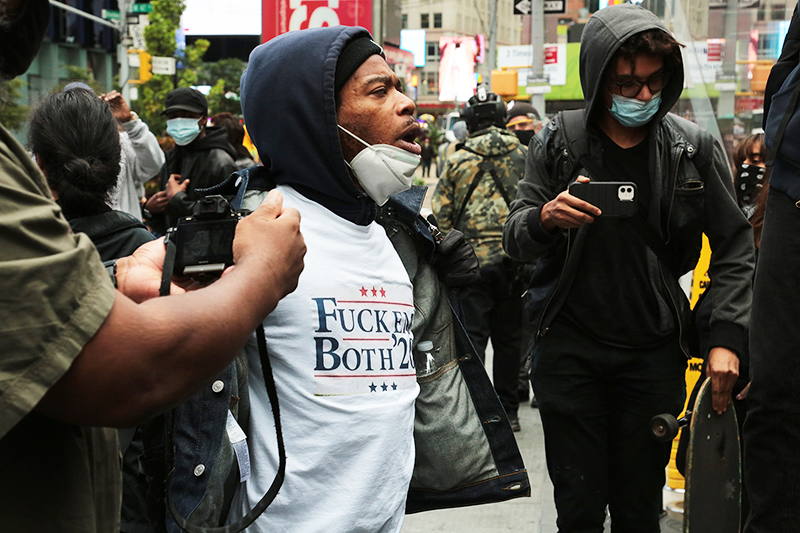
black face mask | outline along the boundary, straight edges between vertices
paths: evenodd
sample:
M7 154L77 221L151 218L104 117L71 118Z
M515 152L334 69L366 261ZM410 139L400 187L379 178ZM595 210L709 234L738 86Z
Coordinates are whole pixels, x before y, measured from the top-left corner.
M533 130L518 130L513 132L518 138L521 144L527 147L532 139L536 132Z
M744 164L744 163L739 166L735 183L736 194L739 205L741 207L755 204L759 193L764 183L765 172L765 168L754 165Z
M25 73L30 66L37 54L50 20L50 6L48 0L25 0L20 7L20 11L11 24L2 28L2 36L0 36L0 76L10 79Z

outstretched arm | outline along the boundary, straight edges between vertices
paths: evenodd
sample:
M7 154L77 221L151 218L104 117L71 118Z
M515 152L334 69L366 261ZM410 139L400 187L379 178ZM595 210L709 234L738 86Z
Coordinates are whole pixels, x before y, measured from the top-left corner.
M303 265L305 246L299 230L300 216L295 209L282 209L281 194L273 190L261 206L238 224L233 247L235 264L221 279L206 288L162 298L150 298L157 293L161 275L158 255L143 254L118 261L118 286L134 300L118 291L110 313L99 330L85 346L64 376L51 388L37 407L39 412L66 422L83 425L128 426L173 406L196 392L221 372L237 354L255 328L286 294L294 290Z

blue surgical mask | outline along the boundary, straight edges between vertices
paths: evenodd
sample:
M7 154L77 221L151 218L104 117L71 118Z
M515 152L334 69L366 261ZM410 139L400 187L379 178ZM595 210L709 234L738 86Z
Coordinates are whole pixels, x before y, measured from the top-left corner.
M612 94L612 106L609 110L613 117L624 126L631 127L639 127L645 125L651 120L658 110L661 102L661 91L652 95L651 99L645 102L634 98L627 98L616 94Z
M176 118L167 120L167 132L174 140L177 146L184 146L189 144L196 139L200 132L200 128L198 123L198 119L190 118Z

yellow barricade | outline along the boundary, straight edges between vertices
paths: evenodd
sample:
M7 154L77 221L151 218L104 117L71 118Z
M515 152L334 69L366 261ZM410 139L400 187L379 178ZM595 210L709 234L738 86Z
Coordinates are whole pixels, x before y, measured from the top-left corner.
M707 238L703 234L703 246L700 258L694 270L690 298L691 304L693 308L700 296L707 287L709 282L708 272L711 250ZM667 471L667 486L674 490L682 490L685 486L684 478L677 469L675 462L678 444L681 432L677 435L672 444L671 456ZM686 382L687 388L686 401L681 417L685 414L690 394L700 377L703 360L699 358L693 358L689 360L686 372Z

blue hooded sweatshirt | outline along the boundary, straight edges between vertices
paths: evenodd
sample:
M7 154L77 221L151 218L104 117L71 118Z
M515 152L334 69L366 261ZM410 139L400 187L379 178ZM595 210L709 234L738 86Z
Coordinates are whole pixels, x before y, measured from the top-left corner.
M371 35L364 28L337 26L283 34L255 48L250 56L248 69L243 73L241 80L242 109L248 132L269 172L269 182L289 185L304 196L322 205L339 216L359 225L367 225L374 220L377 207L372 199L356 188L344 159L337 124L334 82L336 66L340 53L350 40Z

